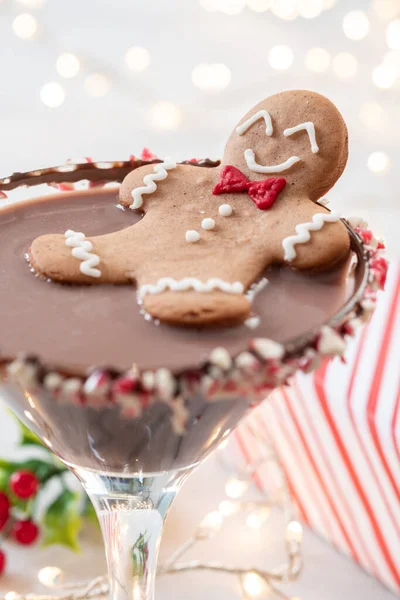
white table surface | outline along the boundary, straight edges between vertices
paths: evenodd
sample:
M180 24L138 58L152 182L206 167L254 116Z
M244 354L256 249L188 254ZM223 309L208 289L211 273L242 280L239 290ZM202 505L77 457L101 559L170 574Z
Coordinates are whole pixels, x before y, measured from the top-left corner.
M306 530L304 542L305 569L301 577L297 582L283 588L286 593L305 600L391 600L396 597L349 560L331 549L327 544L310 532ZM86 529L82 536L82 553L78 555L60 547L25 549L9 544L6 547L9 563L7 573L0 581L0 593L12 590L20 592L43 591L43 587L37 582L37 573L40 568L51 565L60 566L65 572L67 577L74 581L94 577L105 572L105 562L99 533L94 529ZM212 541L202 542L188 554L187 558L223 562L234 565L238 564L251 567L268 568L279 565L284 559L283 542L283 517L277 510L260 530L251 530L245 525L243 513L226 519L222 531ZM167 522L160 557L166 557L189 536L196 526L207 513L217 508L220 501L225 498L224 485L229 474L215 457L211 457L185 484L172 509ZM170 576L159 579L157 590L157 600L233 600L241 598L238 584L234 577L203 572ZM17 432L14 419L0 406L0 457L11 456L15 453L14 444Z

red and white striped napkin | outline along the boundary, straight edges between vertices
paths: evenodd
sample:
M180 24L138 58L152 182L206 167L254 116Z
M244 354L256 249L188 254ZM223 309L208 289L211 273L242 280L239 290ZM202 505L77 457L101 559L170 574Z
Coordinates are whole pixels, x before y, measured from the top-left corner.
M264 452L267 440L271 441L279 457L301 519L335 547L355 560L366 570L395 591L400 592L400 265L394 265L390 270L386 289L379 300L377 309L370 324L362 331L348 349L346 365L338 359L324 363L320 369L311 375L298 374L290 388L280 388L252 414L239 430L236 437L246 462L256 459ZM256 483L265 491L270 484L267 472L264 468L255 475Z

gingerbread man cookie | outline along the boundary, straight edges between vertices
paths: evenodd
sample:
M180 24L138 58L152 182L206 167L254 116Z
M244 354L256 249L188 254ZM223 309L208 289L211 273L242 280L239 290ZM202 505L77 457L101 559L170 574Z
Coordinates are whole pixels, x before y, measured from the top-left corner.
M243 322L250 314L250 302L245 293L269 265L278 264L301 270L328 270L347 258L350 250L349 235L338 214L316 203L337 181L347 162L347 128L337 108L325 97L310 91L287 91L268 98L249 111L230 135L220 168L203 169L188 165L178 165L170 158L157 165L146 165L131 172L120 187L120 203L126 207L144 214L141 220L121 231L87 239L83 232L67 231L64 235L54 234L42 236L33 241L30 251L31 264L37 273L56 281L80 284L136 284L139 297L146 311L162 321L179 325L207 326L230 325Z

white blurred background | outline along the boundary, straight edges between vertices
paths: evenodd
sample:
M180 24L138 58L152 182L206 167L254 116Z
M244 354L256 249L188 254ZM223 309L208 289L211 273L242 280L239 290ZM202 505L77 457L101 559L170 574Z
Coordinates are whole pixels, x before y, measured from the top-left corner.
M0 0L0 174L58 163L69 157L92 156L98 159L122 159L146 146L162 156L168 153L177 158L219 156L234 124L251 106L264 97L285 88L308 88L324 93L338 105L349 125L351 148L349 167L329 198L344 212L368 213L380 232L386 233L392 249L398 249L396 222L400 180L399 157L400 103L400 0L126 0Z

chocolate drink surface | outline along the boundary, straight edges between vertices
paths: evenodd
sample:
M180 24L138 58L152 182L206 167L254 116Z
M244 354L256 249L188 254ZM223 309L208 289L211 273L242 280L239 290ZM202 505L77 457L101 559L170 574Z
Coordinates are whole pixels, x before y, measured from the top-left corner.
M141 369L166 367L174 371L198 366L216 346L224 346L233 356L245 349L252 338L263 337L285 342L323 324L339 310L354 291L354 278L349 273L348 262L330 272L318 274L299 273L284 267L269 269L252 301L252 318L243 325L221 329L181 328L158 323L146 316L139 306L134 285L73 285L44 280L31 273L25 254L36 236L52 232L62 234L69 229L85 232L87 236L99 235L128 227L140 219L139 215L118 206L118 190L110 190L71 193L45 197L7 207L0 211L0 267L1 349L3 357L13 357L21 352L36 354L48 365L83 375L93 365L112 367L122 371L136 364Z

